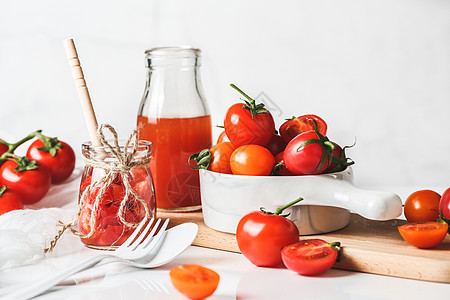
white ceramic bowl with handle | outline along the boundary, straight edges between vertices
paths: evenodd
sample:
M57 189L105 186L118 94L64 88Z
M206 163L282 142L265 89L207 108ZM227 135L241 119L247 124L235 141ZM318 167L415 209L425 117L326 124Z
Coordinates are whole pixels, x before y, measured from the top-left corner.
M218 173L200 169L200 183L203 215L205 224L209 227L222 232L235 233L238 222L246 214L252 211L258 210L262 207L273 212L278 208L300 197L304 199L285 211L285 213L291 213L289 218L295 222L299 229L301 235L319 234L338 230L348 225L350 218L350 211L372 220L387 220L396 218L402 214L402 200L394 193L361 189L354 186L352 169L350 167L341 172L319 175L297 176L254 176L234 175Z

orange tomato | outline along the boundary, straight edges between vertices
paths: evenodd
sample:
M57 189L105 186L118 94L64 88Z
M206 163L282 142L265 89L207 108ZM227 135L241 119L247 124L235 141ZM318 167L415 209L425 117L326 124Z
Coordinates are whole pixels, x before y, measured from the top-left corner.
M215 172L231 174L232 173L230 165L230 158L234 150L234 148L230 142L222 142L217 144L210 149L212 156L212 160L208 169Z
M420 248L431 248L437 245L442 242L446 235L448 230L448 224L444 223L436 222L424 222L420 223L412 223L403 225L398 227L399 232L405 241L414 246Z
M186 265L182 265L175 267L170 270L170 277L172 283L176 289L190 299L203 299L213 294L219 284L220 276L214 271L208 268L199 265L191 264Z
M265 148L261 146L257 145L245 145L236 149L232 154L230 159L230 163L231 169L233 174L238 175L248 175L265 176L270 175L275 164L275 159L271 152Z
M438 193L431 190L420 190L411 194L406 200L404 206L404 214L409 223L416 222L436 221L438 217L439 206L439 202L441 197Z
M217 144L224 142L230 142L230 141L224 130L219 136L216 143Z

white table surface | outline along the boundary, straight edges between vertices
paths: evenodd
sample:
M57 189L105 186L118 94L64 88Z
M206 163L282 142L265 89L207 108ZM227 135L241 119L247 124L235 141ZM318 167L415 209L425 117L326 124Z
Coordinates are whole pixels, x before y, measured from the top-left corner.
M300 276L286 269L261 268L254 266L246 260L243 255L229 252L204 248L195 246L191 246L171 263L156 269L145 270L126 266L118 263L114 263L83 272L75 277L75 281L66 281L64 287L58 287L35 299L110 299L186 299L176 291L170 283L169 272L171 268L181 264L200 264L216 271L221 277L219 287L210 299L373 299L444 299L449 295L450 285L361 273L332 269L319 276L313 277ZM0 283L2 287L23 282L33 282L40 277L52 274L81 259L92 255L95 251L83 247L68 255L58 258L48 258L34 265L12 269L0 272Z
M64 282L63 286L58 287L42 295L36 299L160 299L186 299L170 284L169 269L181 264L199 264L215 270L221 277L219 287L210 299L365 299L447 299L450 294L450 284L444 284L332 269L319 276L313 277L305 277L283 268L260 268L253 265L241 254L193 246L191 246L171 263L155 269L145 270L125 266L119 263L112 263L83 272ZM99 251L85 248L77 237L68 233L62 237L54 251L45 258L33 264L20 267L0 269L0 288L34 282L42 277L52 275L85 258L95 255ZM35 208L58 206L67 207L76 203L77 188L81 169L77 169L68 183L53 187L49 194ZM416 187L395 187L387 190L395 192L404 200L413 191L420 189ZM436 191L441 191L442 187L435 187Z

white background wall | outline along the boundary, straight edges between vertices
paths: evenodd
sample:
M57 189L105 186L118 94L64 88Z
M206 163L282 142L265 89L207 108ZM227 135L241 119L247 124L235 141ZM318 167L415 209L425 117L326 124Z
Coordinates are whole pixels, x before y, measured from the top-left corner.
M232 81L254 97L262 91L280 108L274 112L278 127L286 117L310 113L322 116L329 125L328 137L342 144L351 144L357 137L357 145L347 153L357 162L354 167L357 185L387 188L394 185L426 188L432 186L450 187L450 2L445 0L311 1L216 1L200 0L190 1L172 0L92 1L84 0L72 1L42 0L12 1L0 0L0 137L13 141L38 128L69 142L78 151L80 143L89 138L62 45L63 38L74 37L99 121L113 124L124 138L135 126L136 114L145 83L144 50L157 46L176 45L189 45L201 48L203 52L202 76L204 89L212 111L213 123L221 124L227 107L239 100L238 94L227 85Z

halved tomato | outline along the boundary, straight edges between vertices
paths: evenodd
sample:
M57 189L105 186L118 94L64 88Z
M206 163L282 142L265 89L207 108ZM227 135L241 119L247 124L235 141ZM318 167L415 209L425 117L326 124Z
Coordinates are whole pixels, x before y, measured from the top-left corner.
M322 273L331 268L336 261L338 256L340 243L327 243L326 241L319 239L306 239L283 248L282 252L282 258L283 262L287 268L302 275L317 275Z
M442 242L446 235L448 230L448 224L444 223L436 222L423 222L419 223L411 223L400 226L398 228L399 231L404 240L410 244L416 247L425 249L434 247Z
M219 284L220 276L214 271L208 268L199 265L191 264L183 265L175 267L170 270L170 278L172 283L176 289L190 299L203 299L213 294Z
M308 115L303 115L299 117L295 117L295 116L290 119L286 119L286 121L280 126L279 131L280 134L285 143L288 143L294 138L298 135L304 132L310 131L314 131L315 127L313 120L317 122L318 131L324 136L326 136L327 130L327 124L323 119L318 116L311 114L306 114Z

